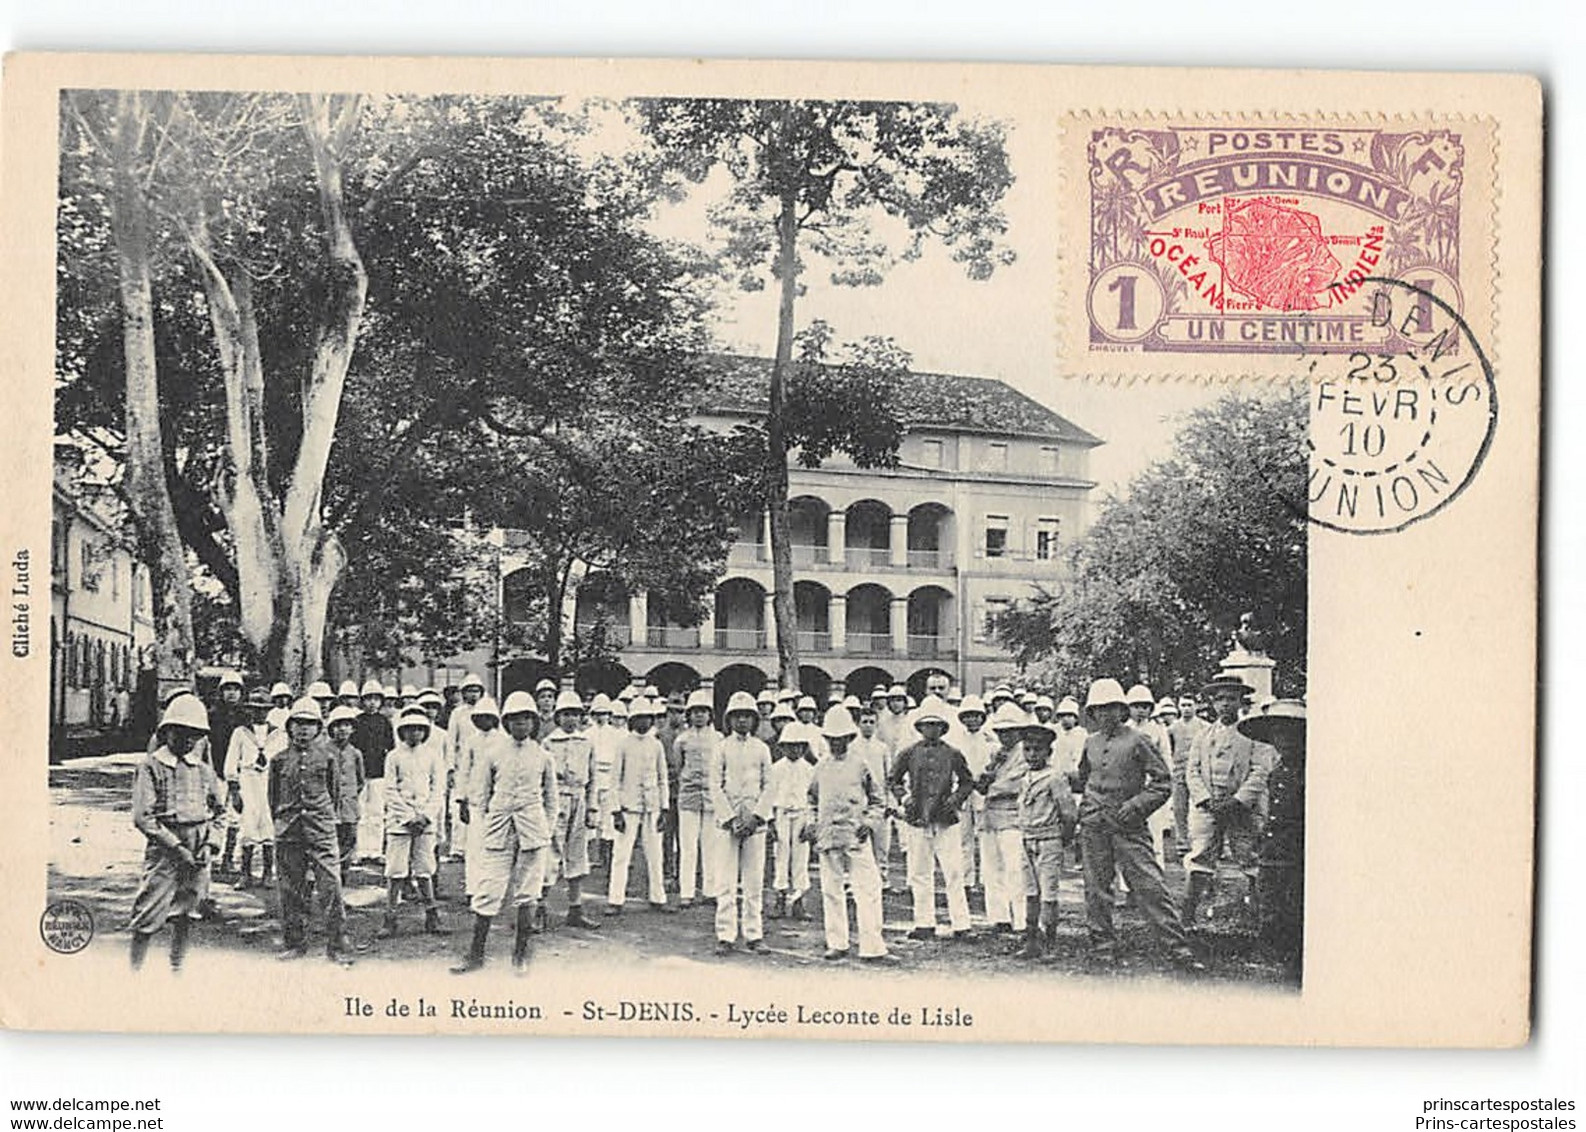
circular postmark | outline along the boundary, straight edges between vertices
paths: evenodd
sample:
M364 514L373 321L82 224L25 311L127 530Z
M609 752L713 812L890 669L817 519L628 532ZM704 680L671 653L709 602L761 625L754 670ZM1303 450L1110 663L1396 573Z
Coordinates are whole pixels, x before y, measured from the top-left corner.
M1491 444L1497 421L1497 393L1491 364L1456 307L1418 282L1371 277L1370 320L1399 345L1389 352L1357 352L1313 356L1309 368L1310 429L1307 444L1307 498L1302 509L1309 520L1329 529L1354 534L1388 534L1437 514L1455 500L1475 477Z
M84 949L93 938L95 929L92 911L85 905L75 900L58 900L47 906L40 920L40 935L46 946L59 954L74 954Z

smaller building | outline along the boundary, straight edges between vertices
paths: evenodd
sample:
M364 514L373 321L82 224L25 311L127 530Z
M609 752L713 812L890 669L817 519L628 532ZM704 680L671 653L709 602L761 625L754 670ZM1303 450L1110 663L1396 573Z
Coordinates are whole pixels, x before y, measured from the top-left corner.
M107 489L73 482L70 453L64 465L58 460L52 497L50 722L52 756L104 747L130 728L144 673L151 672L155 638L150 581L147 570L137 557Z

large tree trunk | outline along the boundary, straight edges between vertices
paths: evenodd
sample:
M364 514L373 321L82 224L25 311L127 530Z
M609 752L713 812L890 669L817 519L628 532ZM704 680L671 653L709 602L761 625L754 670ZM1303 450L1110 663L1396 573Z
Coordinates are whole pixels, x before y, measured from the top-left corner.
M224 374L230 474L219 490L235 552L240 632L255 652L256 662L267 672L275 674L284 633L283 605L290 603L290 594L284 583L284 556L279 513L269 487L267 467L268 449L263 406L264 382L251 284L246 268L237 268L230 279L214 260L203 218L188 235L188 244L200 266L211 324Z
M767 422L767 491L774 590L773 605L781 683L784 688L799 689L800 673L788 509L788 446L784 423L786 378L791 366L797 281L797 232L796 199L790 190L783 196L777 222L779 279L778 329L770 383Z
M303 433L284 502L278 505L268 483L268 444L263 411L265 383L250 281L244 266L229 274L214 261L202 216L187 237L201 268L210 316L225 376L228 435L232 474L224 487L227 518L237 557L241 632L256 652L262 670L301 689L322 675L329 600L348 560L338 537L322 523L323 488L346 379L364 309L368 281L345 210L341 161L357 125L359 99L315 95L300 98L303 128L312 154L323 219L329 289L316 332L314 358L302 392Z
M148 216L137 167L148 111L140 92L121 91L117 100L111 216L118 266L126 376L125 413L126 447L125 488L143 559L150 568L156 640L156 677L160 698L177 685L192 683L195 660L190 591L187 567L164 469L153 319Z

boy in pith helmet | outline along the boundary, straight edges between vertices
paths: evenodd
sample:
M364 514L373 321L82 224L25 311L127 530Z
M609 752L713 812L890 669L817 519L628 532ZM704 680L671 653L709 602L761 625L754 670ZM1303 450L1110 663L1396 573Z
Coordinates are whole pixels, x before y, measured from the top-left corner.
M289 744L269 763L269 793L279 865L284 946L279 958L293 959L305 956L310 870L314 871L314 888L326 907L327 957L341 965L350 964L350 944L345 934L345 917L336 829L340 780L329 745L320 741L324 721L317 702L304 696L290 708L285 726Z
M566 925L589 930L597 930L598 924L584 916L582 897L583 880L590 872L589 841L599 827L592 744L579 728L584 706L576 692L569 689L559 693L553 703L553 726L542 745L553 761L557 775L559 798L548 883L553 885L558 874L567 880L569 900Z
M709 784L718 856L716 924L717 953L732 953L741 927L747 949L759 950L763 937L762 901L766 848L765 827L771 815L771 755L765 744L753 734L761 719L753 698L746 692L733 693L724 716L730 733L720 743L718 755L709 769Z
M478 865L472 878L474 894L469 903L474 916L472 937L466 957L451 970L459 974L477 970L484 964L488 934L493 920L510 900L515 909L514 968L523 968L528 958L537 909L542 898L551 849L553 825L559 802L555 763L534 738L540 722L537 707L528 692L517 691L510 694L502 708L504 740L486 746L478 755L469 794L472 820L483 823Z
M819 855L827 960L840 960L847 955L849 943L846 891L853 894L858 930L859 958L876 963L888 955L882 935L881 877L870 845L875 817L882 807L884 789L867 765L852 753L851 746L859 731L846 708L836 705L827 712L821 728L831 752L812 767L807 792L808 803L813 806L813 820L804 826L801 838L813 843Z
M365 683L361 699L362 709L356 721L352 743L364 756L364 783L360 797L360 822L357 839L356 857L367 862L380 861L384 851L384 780L386 759L396 743L391 717L385 709L395 706L396 698L386 696L384 687Z
M1150 813L1167 802L1170 791L1169 771L1155 745L1127 722L1129 711L1125 693L1116 679L1098 679L1090 687L1085 706L1092 725L1076 775L1076 786L1083 791L1079 814L1088 926L1094 957L1107 964L1116 960L1116 934L1113 921L1113 885L1115 872L1122 872L1139 907L1174 962L1187 969L1202 969L1189 947L1172 900L1166 891L1161 867L1152 851L1147 823Z
M681 758L678 779L677 807L679 831L679 894L681 907L693 907L698 881L707 900L715 898L718 848L712 832L709 767L718 754L721 736L712 725L714 706L711 693L703 688L689 694L685 707L686 726L676 739L676 749Z
M770 915L774 920L790 914L799 919L808 918L803 900L810 887L810 844L801 836L809 818L809 785L817 760L815 745L819 737L813 725L798 720L785 726L778 740L781 758L773 764L771 778L773 819L767 830L774 841L774 900Z
M606 913L619 915L624 909L629 870L636 841L641 842L645 858L649 903L655 910L668 911L661 853L661 824L669 803L668 778L663 747L652 731L661 709L653 699L640 695L631 700L628 707L629 734L617 750L610 801L612 825L617 834L609 877Z
M500 729L500 708L492 697L485 695L469 707L471 723L465 742L458 752L455 770L454 793L456 800L457 828L463 832L455 841L464 861L464 896L469 900L473 894L473 874L480 848L481 823L474 819L469 793L481 752L491 744L501 741L504 733Z
M352 741L359 712L339 703L331 712L326 725L326 731L334 756L339 779L339 795L337 819L337 833L342 884L347 886L355 853L360 815L360 799L364 783L363 755Z
M198 743L209 730L208 712L197 697L186 693L170 700L155 731L160 744L141 761L133 779L132 823L147 838L141 885L134 899L129 926L132 932L131 961L135 969L142 965L151 937L169 920L173 929L170 958L173 969L180 969L185 956L193 911L199 899L198 877L209 854L210 823L226 810L218 779Z
M443 793L445 770L434 746L429 742L434 722L422 708L409 707L399 716L396 729L399 743L386 762L386 821L385 872L388 902L379 938L391 938L397 934L397 906L404 883L413 877L425 908L425 930L432 934L442 934L433 884L437 866L436 800Z

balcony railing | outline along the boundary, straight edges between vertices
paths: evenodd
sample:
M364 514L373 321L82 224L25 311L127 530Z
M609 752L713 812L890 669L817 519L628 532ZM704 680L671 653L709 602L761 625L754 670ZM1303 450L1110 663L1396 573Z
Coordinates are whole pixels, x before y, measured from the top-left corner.
M790 547L791 555L791 561L794 566L808 566L828 563L828 547L823 545L795 544Z
M907 639L908 656L912 658L951 658L957 655L956 642L951 638L935 635L911 635Z
M847 635L847 652L854 655L867 656L890 656L894 652L892 633L867 633L850 631Z
M699 648L701 639L701 632L698 627L688 628L669 626L649 626L647 633L647 643L649 647L666 648Z
M799 630L797 636L799 649L803 652L830 652L833 645L830 632Z
M889 547L849 547L845 549L844 562L849 569L870 569L889 566L891 562L891 552Z
M605 642L613 647L620 648L628 646L632 641L632 632L628 626L608 623L600 628ZM597 629L593 624L575 624L575 635L581 637L592 637Z
M716 627L715 632L715 648L721 651L760 651L766 649L766 633L760 628L728 628Z
M948 568L951 563L950 555L943 550L911 549L907 553L908 566L912 569L933 570L940 570Z
M760 542L733 542L729 549L728 559L729 563L739 565L748 565L764 563L770 560L769 548Z

